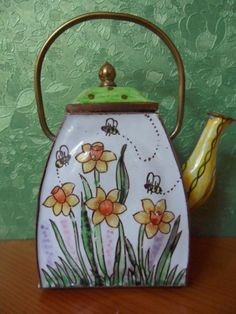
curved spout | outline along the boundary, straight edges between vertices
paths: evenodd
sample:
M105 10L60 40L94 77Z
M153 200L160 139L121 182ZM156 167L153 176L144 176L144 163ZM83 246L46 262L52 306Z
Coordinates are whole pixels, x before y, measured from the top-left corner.
M230 125L235 120L229 117L226 117L214 112L209 114L209 118L200 138L195 148L190 157L187 161L182 167L184 184L187 195L190 210L197 208L203 204L209 197L212 192L215 185L216 158L218 145L221 137L226 127Z

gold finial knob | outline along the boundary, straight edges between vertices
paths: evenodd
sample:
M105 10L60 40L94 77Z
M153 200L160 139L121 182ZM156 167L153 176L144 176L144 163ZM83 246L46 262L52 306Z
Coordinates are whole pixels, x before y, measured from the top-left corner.
M115 81L114 83L115 76L116 78L116 73L115 68L109 63L107 62L100 68L99 73L99 77L101 81L100 86L112 86L110 87L116 86Z

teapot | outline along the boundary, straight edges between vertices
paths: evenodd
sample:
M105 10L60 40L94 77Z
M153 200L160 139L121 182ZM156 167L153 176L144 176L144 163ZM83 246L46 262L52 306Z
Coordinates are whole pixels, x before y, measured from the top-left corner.
M59 27L48 39L42 48L37 58L35 70L35 91L40 123L45 134L53 143L42 179L38 200L37 233L37 256L40 287L46 288L95 287L121 287L186 286L189 254L189 234L188 211L202 205L210 195L215 185L216 153L220 138L226 127L235 120L216 113L210 113L208 121L193 152L181 170L171 142L180 132L183 120L185 85L184 67L180 54L171 39L159 28L150 22L140 17L124 13L106 12L97 12L78 16ZM158 113L158 103L142 96L140 92L130 87L117 87L115 81L116 69L106 61L99 70L100 86L88 88L80 93L75 102L66 106L66 116L56 136L49 129L44 112L41 83L41 74L43 62L47 51L61 33L73 26L86 21L97 19L113 19L132 22L145 27L161 38L170 50L177 64L179 81L179 101L176 125L169 136L166 131Z

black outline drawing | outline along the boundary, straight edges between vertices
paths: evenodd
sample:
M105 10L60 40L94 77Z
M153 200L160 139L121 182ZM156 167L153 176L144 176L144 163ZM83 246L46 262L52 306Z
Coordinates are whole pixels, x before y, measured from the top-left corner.
M56 168L63 168L61 167L65 166L69 165L69 162L71 158L71 155L69 153L69 149L66 145L62 145L58 148L60 149L56 151L56 160L55 164Z
M147 191L148 194L150 192L151 194L155 193L156 194L162 194L162 188L160 186L161 181L161 177L158 175L154 175L154 173L153 172L149 172L147 175L146 180L146 184L145 182L144 187Z
M102 126L101 129L103 131L107 134L105 135L115 135L120 134L118 128L117 130L118 125L118 121L110 117L106 119L105 125Z

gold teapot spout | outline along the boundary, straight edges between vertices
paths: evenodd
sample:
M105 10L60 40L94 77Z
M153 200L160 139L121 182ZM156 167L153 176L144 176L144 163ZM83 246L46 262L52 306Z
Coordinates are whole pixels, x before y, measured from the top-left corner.
M215 184L216 158L218 145L221 137L226 127L230 125L235 120L229 117L224 116L214 112L209 113L209 118L198 142L196 146L189 159L184 164L182 168L184 185L186 190L189 208L190 210L195 209L201 206L208 199L212 192Z

